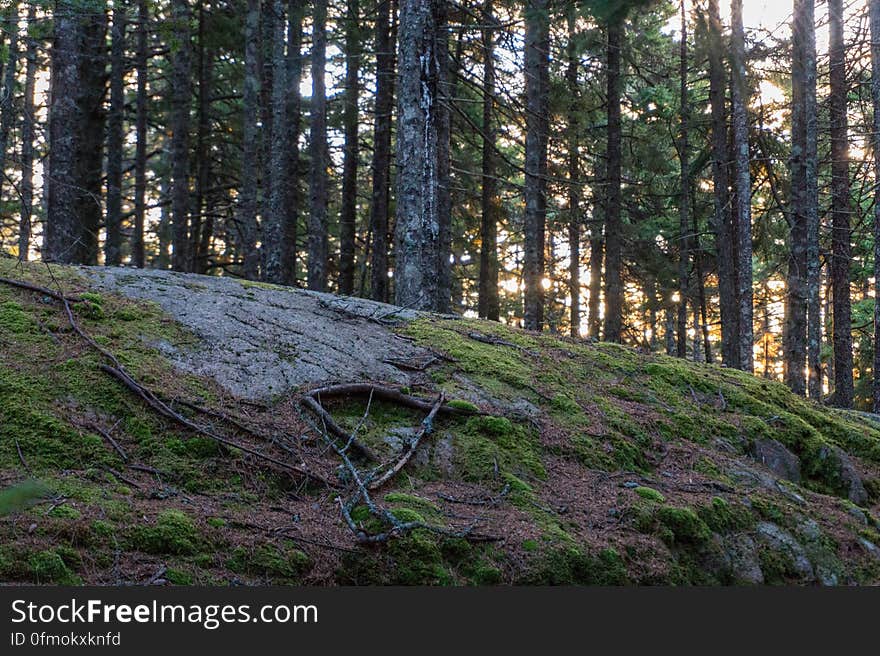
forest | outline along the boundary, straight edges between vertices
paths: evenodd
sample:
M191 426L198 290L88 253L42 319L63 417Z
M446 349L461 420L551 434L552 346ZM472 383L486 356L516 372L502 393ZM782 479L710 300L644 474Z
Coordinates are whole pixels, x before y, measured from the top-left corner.
M880 0L525 0L0 0L0 584L139 586L616 585L876 585L880 579L880 261Z
M0 65L0 249L14 258L73 264L143 267L228 276L392 302L400 306L485 318L524 328L612 342L744 370L786 383L794 392L841 407L880 408L880 354L874 296L880 266L876 193L880 91L880 1L800 0L780 11L756 0L607 0L561 1L297 0L4 0Z

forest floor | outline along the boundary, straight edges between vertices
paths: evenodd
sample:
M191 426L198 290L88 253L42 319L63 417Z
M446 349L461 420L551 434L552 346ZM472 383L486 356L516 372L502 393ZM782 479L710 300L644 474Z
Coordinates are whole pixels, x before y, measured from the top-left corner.
M370 302L222 278L126 269L49 267L0 259L0 490L0 581L8 583L177 584L744 584L880 584L880 420L865 414L828 409L792 395L782 385L719 367L696 364L613 345L514 330L494 323L423 314Z

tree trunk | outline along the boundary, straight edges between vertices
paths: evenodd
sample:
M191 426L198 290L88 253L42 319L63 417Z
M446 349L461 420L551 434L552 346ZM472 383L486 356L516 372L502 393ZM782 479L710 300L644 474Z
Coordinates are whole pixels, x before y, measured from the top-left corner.
M544 125L543 114L545 110L543 75L543 61L548 55L542 50L549 27L548 0L530 0L526 7L525 60L524 66L526 98L525 179L524 197L525 203L524 228L524 327L528 330L540 330L542 326L542 289L544 248L543 211L547 205L543 197L542 170L547 142L543 134Z
M580 110L579 101L580 91L578 78L579 54L575 45L575 27L576 13L572 8L568 13L568 65L566 71L566 80L570 96L568 118L568 197L569 223L568 227L569 249L570 330L572 338L580 337L580 240L581 218L579 202L581 192L580 177L579 129L579 116Z
M287 55L288 101L286 114L288 154L286 190L286 211L284 217L284 231L281 255L282 263L282 283L289 285L296 285L296 264L299 215L302 196L300 188L300 156L299 145L301 125L301 108L300 85L302 73L302 39L304 6L299 0L290 0L288 8L288 51Z
M397 152L397 205L395 235L396 264L394 273L396 305L431 311L438 307L438 259L440 252L440 232L439 161L442 116L439 111L441 74L439 58L442 51L440 28L438 24L439 4L445 0L402 0L400 7L399 41L400 85L398 105Z
M10 133L13 126L13 119L16 114L14 105L19 43L18 33L19 29L19 12L18 3L14 2L4 13L6 14L0 32L1 37L3 30L9 34L9 41L7 51L7 60L5 68L0 74L0 118L0 190L5 182L4 172ZM0 49L3 44L0 38Z
M131 248L131 264L136 267L143 267L145 263L144 240L144 226L146 210L146 164L147 130L147 79L148 75L147 26L149 15L146 0L138 0L137 52L135 66L137 73L136 116L135 183L135 197L134 220Z
M285 57L285 33L284 6L282 0L273 0L271 10L274 15L272 41L272 59L273 65L271 99L272 117L269 156L269 163L267 172L269 201L263 219L262 241L263 257L263 281L279 284L284 283L283 267L284 233L285 223L288 174L287 168L289 161L288 144L289 128L286 122L288 99L288 90L287 61Z
M788 267L786 278L786 295L785 320L783 329L784 376L786 384L797 394L802 395L806 392L805 368L806 360L806 313L807 309L806 288L806 255L805 162L805 60L805 31L811 29L812 18L811 11L806 11L807 4L812 6L812 0L795 0L792 31L792 98L791 121L792 145L790 161L791 173L790 233Z
M88 265L98 264L99 246L99 232L104 219L101 201L103 188L103 159L106 124L106 113L104 108L107 80L107 58L106 39L108 26L104 2L100 2L95 8L92 14L85 17L83 45L83 56L80 70L79 93L83 111L81 150L77 158L79 195L77 213L81 221L82 229L80 240L83 250L82 261Z
M260 115L260 73L258 51L259 42L260 0L248 0L245 22L245 73L243 95L243 127L242 166L239 196L238 221L239 238L243 259L243 274L246 279L253 280L257 279L259 274L259 254L257 250L258 227L257 222L258 198L258 168L260 143L258 122Z
M388 227L390 185L391 134L394 93L394 43L392 37L392 0L380 0L377 10L375 33L376 69L377 73L374 127L374 146L372 162L372 193L370 211L370 229L372 236L370 264L371 270L371 297L375 300L388 301Z
M32 229L33 203L33 177L35 110L34 100L38 44L36 39L29 35L26 40L26 71L21 128L21 201L18 250L19 259L23 261L29 260L30 241ZM29 3L26 24L33 25L36 19L36 9L34 3Z
M360 53L359 4L358 0L349 0L347 4L347 15L345 21L345 39L346 85L343 106L344 157L342 179L342 198L339 229L340 233L339 287L339 294L350 295L354 292L355 244L357 213L357 180L359 149L359 130L358 113Z
M871 91L873 111L873 137L874 171L875 180L880 180L880 0L869 0L871 36ZM880 413L880 303L874 303L873 381L872 408L875 413ZM874 221L873 231L874 243L874 279L875 299L880 298L880 202L877 202L878 187L875 186Z
M170 148L172 163L171 213L173 250L172 255L172 270L187 271L190 262L189 253L189 169L190 96L191 92L191 44L189 3L184 0L172 0L172 14L175 43L171 55L171 129L172 133Z
M848 155L847 89L843 18L843 0L828 0L830 31L830 120L832 159L832 248L831 275L833 306L834 404L846 408L852 407L854 391L850 288L850 261L851 257L849 160Z
M207 39L204 6L200 2L199 9L198 94L197 98L198 108L197 142L196 147L196 180L192 237L190 246L192 258L191 266L193 271L202 274L207 273L214 228L214 211L208 195L212 158L210 145L211 135L211 97L213 85L214 53L205 46Z
M590 281L588 305L588 336L593 339L600 339L602 320L600 313L600 301L602 286L602 277L604 242L602 236L602 225L595 215L596 204L594 207L594 214L591 221L590 236Z
M605 297L604 340L611 342L620 342L622 335L623 290L621 278L622 256L621 181L622 156L621 149L621 50L623 39L623 19L612 19L607 26L607 142L606 155L607 159L605 217Z
M810 398L819 401L822 395L821 384L822 375L820 360L821 338L821 321L819 292L820 278L818 172L817 144L818 140L818 113L816 89L817 83L817 65L814 8L814 0L808 0L805 4L809 15L806 26L804 45L805 94L804 103L805 155L805 207L807 239L806 245L807 303L807 341L808 393Z
M435 310L444 313L451 313L452 287L452 191L451 168L451 110L455 95L455 64L450 56L447 20L449 5L448 0L435 0L435 8L437 37L438 81L439 101L436 108L437 118L437 210L439 226L437 250L437 285ZM462 41L459 37L458 53L460 57Z
M735 368L739 368L739 343L737 285L735 277L732 219L729 190L728 167L727 127L725 101L725 82L726 76L723 57L725 48L718 0L708 0L708 15L709 41L708 46L712 135L712 167L714 208L713 223L717 253L719 306L721 320L722 364Z
M327 230L328 174L329 159L327 149L326 103L325 77L327 36L326 31L327 0L315 0L314 5L311 65L312 90L310 116L310 156L311 164L309 197L310 207L308 230L308 289L325 292L327 282L328 235Z
M122 260L122 178L125 98L125 89L126 7L124 2L117 0L114 4L112 17L111 46L110 105L107 120L107 163L106 238L104 248L105 265L118 266Z
M496 25L493 0L484 0L482 22L483 69L482 162L481 194L480 257L478 316L498 322L500 315L498 280L497 227L499 204L497 188L496 143L496 131L494 114L495 106L495 55Z
M47 200L47 218L42 257L48 261L64 263L96 264L98 252L98 231L101 221L102 209L100 203L101 194L104 123L103 103L106 80L104 42L107 24L103 6L98 3L92 10L75 9L65 2L57 2L53 18L55 31L52 54L52 86L49 117L49 162Z
M672 356L676 354L676 342L675 327L676 317L675 312L671 306L667 305L664 311L665 345L665 350L667 355Z
M679 261L678 265L679 287L679 297L677 321L677 356L683 359L686 355L687 343L687 308L689 293L689 238L690 222L689 218L690 194L688 114L689 114L687 68L688 58L687 35L687 16L684 0L682 0L680 9L681 15L679 70L680 94L680 135L678 148L680 165L679 224Z
M744 31L742 20L742 0L733 0L731 7L732 26L731 61L731 111L733 131L735 204L733 215L737 237L737 281L739 344L739 368L749 372L753 371L753 317L751 207L751 189L747 106L749 93L746 76Z

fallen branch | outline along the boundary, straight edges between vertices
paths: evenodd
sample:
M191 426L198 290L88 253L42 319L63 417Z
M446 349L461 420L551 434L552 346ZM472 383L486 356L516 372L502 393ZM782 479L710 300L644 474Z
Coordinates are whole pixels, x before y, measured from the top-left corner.
M372 461L378 461L378 458L369 447L364 444L353 435L350 434L340 426L336 422L329 413L323 407L318 400L310 396L304 396L301 403L315 414L316 414L328 431L338 438L346 440L350 445L364 457Z
M409 461L417 449L423 437L431 433L433 429L433 421L443 402L445 396L441 393L426 418L424 419L414 437L410 441L403 453L396 463L377 479L371 482L368 486L369 490L374 490L378 489L399 472Z
M112 436L110 433L99 426L95 425L90 425L91 428L101 434L110 444L119 455L124 462L128 462L128 456L124 450Z
M30 467L26 461L23 454L19 443L17 438L14 439L19 460L27 473L31 473Z
M332 385L314 389L308 392L305 396L316 400L321 397L361 396L372 395L379 399L396 403L410 408L429 412L433 407L433 402L425 400L406 394L395 388L368 383L349 383L345 384ZM447 405L443 405L439 408L439 412L444 414L468 416L482 413Z
M142 386L133 379L123 370L102 364L101 369L116 378L138 396L159 414L195 432L225 445L239 450L288 470L307 477L331 487L336 486L327 479L301 466L290 464L219 435L195 423L171 409L148 389Z
M496 497L485 497L474 499L466 499L452 496L441 492L437 493L437 497L447 502L475 506L494 506L499 504L510 491L510 485L508 482Z

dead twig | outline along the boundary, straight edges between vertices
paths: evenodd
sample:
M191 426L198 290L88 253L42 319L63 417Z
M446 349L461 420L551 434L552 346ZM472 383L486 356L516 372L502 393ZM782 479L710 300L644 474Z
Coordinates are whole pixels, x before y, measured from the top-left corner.
M350 383L344 384L332 385L314 389L308 392L305 396L312 399L348 396L362 396L373 395L378 399L388 401L414 409L429 412L433 406L433 402L406 394L395 388L369 383ZM482 413L443 404L438 411L443 414L468 416Z
M30 467L25 459L18 440L16 437L14 440L17 452L18 457L24 469L29 473L31 473Z
M418 430L397 462L378 478L372 481L368 486L370 490L375 490L379 488L399 472L409 461L417 449L423 437L431 433L433 429L433 421L444 401L444 395L441 393L427 416L421 424Z

